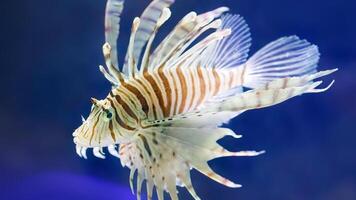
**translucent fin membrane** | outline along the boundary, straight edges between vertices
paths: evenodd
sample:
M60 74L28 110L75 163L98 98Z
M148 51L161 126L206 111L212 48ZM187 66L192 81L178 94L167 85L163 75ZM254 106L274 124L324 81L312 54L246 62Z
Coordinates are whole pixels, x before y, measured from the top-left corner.
M172 67L179 66L177 65L184 63L185 65L183 66L188 66L194 61L201 58L201 54L204 50L215 42L221 40L231 34L231 30L229 29L225 29L223 30L217 31L211 34L195 45L181 55L175 59L172 59L172 61L167 63L167 68ZM212 27L215 27L215 23L211 23ZM208 29L211 26L207 26Z
M244 80L243 85L247 87L254 88L258 87L272 80L279 78L295 76L300 76L312 73L316 71L317 64L319 60L319 52L317 46L310 44L308 41L299 39L297 36L292 36L288 37L284 37L268 44L252 56L245 65Z
M222 68L228 68L237 67L245 63L247 59L250 46L251 46L251 35L249 31L249 28L245 21L241 16L237 15L226 14L221 18L222 24L219 30L226 29L231 29L232 34L229 36L219 41L215 44L206 49L204 55L204 59L202 59L202 65L207 67Z

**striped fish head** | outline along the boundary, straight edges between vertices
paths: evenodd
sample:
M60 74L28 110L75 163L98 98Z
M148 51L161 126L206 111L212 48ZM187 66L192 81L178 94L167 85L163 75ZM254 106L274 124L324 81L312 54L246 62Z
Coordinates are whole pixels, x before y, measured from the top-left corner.
M93 105L90 113L87 119L82 118L83 123L73 132L74 142L77 147L77 153L80 149L95 148L97 147L100 148L112 146L116 144L120 141L118 130L115 126L114 119L116 114L114 110L110 105L110 104L106 99L102 100L97 100L93 98L91 100ZM81 152L80 156L84 155Z

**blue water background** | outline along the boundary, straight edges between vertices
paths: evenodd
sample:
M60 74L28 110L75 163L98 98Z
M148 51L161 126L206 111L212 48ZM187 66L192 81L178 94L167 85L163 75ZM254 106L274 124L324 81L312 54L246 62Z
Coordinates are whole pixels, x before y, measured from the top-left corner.
M90 108L89 97L104 98L111 87L100 73L97 66L104 63L101 52L103 41L103 14L105 1L75 0L50 1L46 0L30 0L25 1L2 1L1 5L0 70L1 95L0 102L0 199L36 200L47 199L125 200L134 198L129 191L128 177L129 171L121 167L120 162L113 158L102 160L95 158L89 153L89 160L80 159L75 153L71 133L81 123L80 114L87 115ZM325 78L326 82L336 78L336 84L326 93L302 96L273 107L247 112L231 121L228 127L245 136L239 140L226 139L222 141L230 150L266 150L267 154L252 158L225 158L211 162L211 166L220 173L243 185L242 189L229 189L192 170L193 183L199 195L206 200L224 199L255 200L352 200L356 199L356 46L356 2L349 0L328 1L322 0L269 0L178 0L172 7L172 18L163 28L158 38L162 38L184 14L192 10L199 12L207 11L223 5L231 7L232 12L243 15L251 28L253 40L252 53L271 41L283 36L296 34L318 45L322 54L319 70L339 67L339 72ZM119 42L119 52L121 60L125 52L132 18L140 14L149 0L131 0L126 3ZM179 190L183 200L190 198L186 190Z

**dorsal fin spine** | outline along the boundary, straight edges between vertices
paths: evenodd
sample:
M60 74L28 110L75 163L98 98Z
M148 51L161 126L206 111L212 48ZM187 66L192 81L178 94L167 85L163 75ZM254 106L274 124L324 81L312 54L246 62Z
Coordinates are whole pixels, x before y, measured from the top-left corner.
M171 12L169 8L164 8L161 15L156 24L155 28L153 32L150 36L143 56L140 69L140 73L142 74L146 71L148 70L149 61L150 53L153 41L159 28L170 18L171 14Z
M99 66L100 71L101 71L108 80L115 85L117 85L117 86L124 81L123 75L121 73L114 65L112 61L112 49L109 43L105 43L103 46L103 53L106 65L109 72L107 72L105 68L103 66Z
M139 26L140 22L140 18L138 17L136 17L133 21L132 25L130 38L128 50L128 57L129 73L129 77L132 78L134 77L137 70L136 64L137 64L133 54L135 40L135 36Z

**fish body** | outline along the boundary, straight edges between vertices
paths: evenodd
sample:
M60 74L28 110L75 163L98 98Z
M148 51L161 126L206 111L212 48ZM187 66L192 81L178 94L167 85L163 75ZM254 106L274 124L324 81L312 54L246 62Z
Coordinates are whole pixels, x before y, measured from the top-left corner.
M144 180L146 183L148 199L152 199L153 189L156 189L158 200L164 200L163 191L168 192L172 200L178 200L177 186L185 187L196 200L200 199L193 187L190 177L190 170L194 168L210 178L226 186L236 188L241 186L215 173L208 165L208 161L221 157L240 156L257 156L265 151L250 151L230 152L216 142L226 136L241 138L230 129L219 127L224 123L248 110L271 106L303 94L323 92L330 88L333 82L324 88L317 88L323 82L314 80L332 73L338 69L319 71L316 70L319 59L319 52L316 46L296 36L283 37L268 44L248 58L251 39L249 29L244 19L240 15L224 14L229 8L223 7L202 14L188 13L153 51L152 44L158 30L169 18L171 13L168 7L175 1L171 0L153 0L140 17L135 18L133 22L128 50L121 68L119 66L116 49L119 30L120 15L123 9L124 0L108 0L105 21L105 29L106 41L103 48L106 67L100 66L100 70L104 76L112 85L112 89L106 98L99 100L92 98L92 110L87 119L83 118L83 124L73 132L77 154L87 159L87 150L91 149L96 157L105 158L104 149L121 160L122 165L130 168L130 186L134 192L133 178L137 177L136 186L136 197L141 200L141 191ZM198 39L203 33L211 31L209 35L200 40Z
M203 104L209 99L235 87L239 86L241 81L238 74L242 71L233 70L221 70L210 68L206 68L198 66L187 68L178 66L167 70L159 70L153 73L148 72L142 75L132 79L112 91L108 98L113 97L120 98L118 101L122 102L130 116L135 119L154 121L172 117L181 114L193 111ZM132 105L132 109L129 108L129 99L133 101ZM126 96L127 102L126 102L118 96Z

